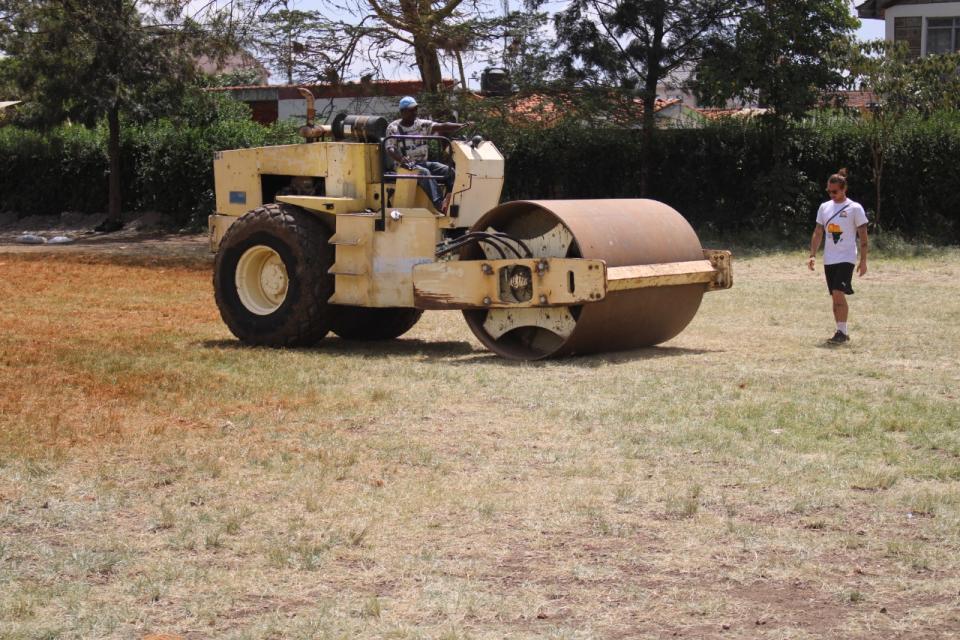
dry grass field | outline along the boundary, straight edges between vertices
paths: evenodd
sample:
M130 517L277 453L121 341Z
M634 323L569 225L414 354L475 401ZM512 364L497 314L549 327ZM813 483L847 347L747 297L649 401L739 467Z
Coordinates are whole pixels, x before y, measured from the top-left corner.
M0 261L0 638L138 638L161 632L191 638L792 638L960 638L960 255L950 249L913 259L877 256L852 301L852 345L831 349L821 344L834 330L822 275L805 272L801 253L752 256L735 262L736 288L707 296L692 326L661 348L535 364L509 363L482 350L456 313L428 313L409 335L393 343L369 345L329 338L317 349L281 351L240 347L218 319L207 269L86 263L3 253Z

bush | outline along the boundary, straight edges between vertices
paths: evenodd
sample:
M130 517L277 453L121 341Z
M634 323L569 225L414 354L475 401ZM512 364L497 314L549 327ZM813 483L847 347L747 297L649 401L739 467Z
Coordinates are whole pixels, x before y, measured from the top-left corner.
M122 129L121 153L123 209L127 211L151 210L168 213L180 224L204 218L213 208L213 154L218 150L294 142L299 139L294 126L282 122L268 128L252 122L247 106L217 98L208 102L206 112L191 102L184 118L164 119L145 124L125 123ZM92 129L75 125L64 125L44 133L12 127L0 128L0 210L16 212L20 215L55 214L68 210L90 213L106 210L108 197L107 131L105 125Z
M953 113L903 122L886 154L882 182L880 218L876 218L877 201L867 126L857 117L822 113L801 124L776 127L756 121L727 120L709 124L701 129L668 129L657 131L649 197L662 200L680 211L700 230L716 234L744 233L791 238L811 228L818 205L827 199L824 190L827 178L843 166L850 171L850 197L862 203L872 220L881 222L884 230L897 232L909 238L945 243L960 243L960 175L953 168L953 159L960 156L960 117ZM552 128L535 130L529 127L509 130L494 123L491 137L505 152L507 163L504 198L508 200L536 198L640 198L639 186L641 134L638 130L587 128L567 120Z
M56 213L66 210L96 211L105 208L107 197L107 161L104 144L97 132L81 127L63 127L45 135L32 131L9 127L0 128L0 209L24 214L39 213Z
M886 231L940 244L960 242L960 175L953 169L953 159L960 157L960 115L949 113L903 121L893 136L885 158L879 218L867 123L857 117L829 113L815 116L803 123L773 127L757 121L730 120L711 123L701 129L665 129L657 132L649 195L679 209L700 231L712 236L741 234L745 237L791 238L810 229L828 176L844 165L850 172L850 193ZM122 133L124 209L171 213L179 223L202 220L213 208L212 156L218 150L298 141L294 125L280 123L268 128L251 121L246 107L223 97L194 97L184 103L180 118L126 125ZM508 159L503 199L558 198L639 198L641 131L585 124L581 114L558 119L550 127L516 126L500 110L488 113L471 114L480 131L496 143ZM102 126L93 131L79 126L64 126L44 134L12 127L0 128L0 210L16 211L23 215L68 210L103 211L107 202L106 129Z

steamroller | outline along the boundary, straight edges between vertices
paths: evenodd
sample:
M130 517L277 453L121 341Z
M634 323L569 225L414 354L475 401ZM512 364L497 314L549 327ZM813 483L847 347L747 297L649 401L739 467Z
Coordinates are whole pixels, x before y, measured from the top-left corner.
M214 285L216 302L226 325L242 343L277 347L312 346L330 333L352 340L389 340L408 332L426 310L460 310L473 334L490 350L508 359L529 360L632 349L665 342L680 333L694 317L705 293L732 286L731 252L704 249L690 224L669 205L646 199L537 200L500 203L505 161L494 144L477 136L467 141L427 135L430 145L447 154L457 173L444 210L437 210L416 182L424 176L388 165L385 118L340 114L330 124L315 125L309 108L303 143L217 152L214 161L217 212L209 217L210 249L215 252Z

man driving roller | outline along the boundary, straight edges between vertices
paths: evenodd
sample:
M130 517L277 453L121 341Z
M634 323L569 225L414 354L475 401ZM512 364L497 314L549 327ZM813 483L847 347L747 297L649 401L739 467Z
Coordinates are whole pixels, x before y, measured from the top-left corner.
M418 106L414 97L406 96L399 101L400 118L390 123L387 128L386 151L390 158L405 169L414 170L422 176L433 176L418 179L418 183L430 199L438 211L445 212L447 203L435 178L442 179L449 200L455 176L454 169L442 163L428 160L429 147L427 139L397 139L390 136L433 135L445 135L457 132L469 125L469 123L438 122L418 118Z

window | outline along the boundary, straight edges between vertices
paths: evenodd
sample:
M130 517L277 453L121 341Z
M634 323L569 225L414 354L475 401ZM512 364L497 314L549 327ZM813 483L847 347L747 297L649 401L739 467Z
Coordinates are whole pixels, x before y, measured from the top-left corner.
M927 18L927 44L926 49L928 54L939 54L960 51L960 17L951 17L947 18Z
M911 57L919 57L921 53L922 17L896 17L894 23L894 40L897 42L905 42L908 47L909 53Z

